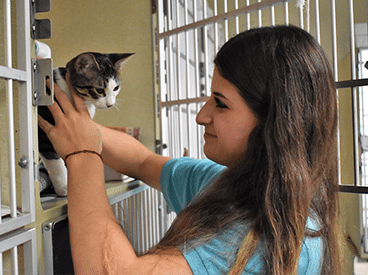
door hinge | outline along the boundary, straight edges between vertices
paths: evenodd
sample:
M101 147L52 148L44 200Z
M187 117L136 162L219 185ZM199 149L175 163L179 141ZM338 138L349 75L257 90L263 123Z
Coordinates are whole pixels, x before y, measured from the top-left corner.
M53 64L52 59L33 59L32 61L33 71L32 69L33 79L33 105L35 106L48 105L52 105L54 101L53 68ZM50 90L46 86L46 81L48 78L50 81ZM49 94L46 92L49 91Z
M51 37L51 21L48 19L37 19L35 18L36 14L37 13L50 11L51 3L50 5L50 0L29 0L31 1L30 6L31 31L31 35L32 39L46 39Z

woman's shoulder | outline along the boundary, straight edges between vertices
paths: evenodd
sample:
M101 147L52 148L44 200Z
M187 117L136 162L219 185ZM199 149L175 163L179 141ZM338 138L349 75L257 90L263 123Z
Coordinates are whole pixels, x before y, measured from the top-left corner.
M225 167L207 159L201 160L197 160L187 157L169 160L164 166L161 172L160 180L161 190L163 193L167 202L171 209L178 213L183 208L184 208L195 195L206 186L214 181L225 168Z
M203 159L199 160L188 157L184 157L180 158L174 158L169 160L165 165L164 169L181 170L191 169L193 172L198 171L196 172L205 171L209 169L221 171L226 168L225 166L218 164L215 162L209 159Z
M194 193L196 193L205 186L210 183L227 168L208 159L198 160L187 157L182 158L174 159L169 160L165 165L162 170L161 175L161 185L172 182L176 185L188 184L192 188Z

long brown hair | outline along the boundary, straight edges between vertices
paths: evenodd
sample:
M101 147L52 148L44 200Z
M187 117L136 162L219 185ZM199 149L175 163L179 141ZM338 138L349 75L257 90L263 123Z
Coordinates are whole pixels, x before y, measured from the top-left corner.
M223 77L235 85L239 92L260 122L254 129L249 137L247 151L242 160L222 174L218 180L195 198L186 208L181 211L168 232L155 249L181 245L191 239L199 237L205 239L228 228L236 221L243 220L249 223L253 233L267 244L264 274L296 274L304 235L322 236L325 247L323 273L341 274L341 267L339 239L340 235L338 216L337 171L336 143L337 111L336 92L330 66L322 49L310 34L294 26L278 26L254 29L242 33L229 40L220 50L215 59L215 64ZM306 222L311 212L317 216L320 227L319 232L305 232Z

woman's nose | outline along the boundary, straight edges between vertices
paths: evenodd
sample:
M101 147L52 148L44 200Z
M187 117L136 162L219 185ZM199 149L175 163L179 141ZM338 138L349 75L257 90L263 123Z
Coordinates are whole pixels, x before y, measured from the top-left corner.
M200 125L206 125L210 124L212 120L211 115L210 109L211 109L209 102L208 100L199 112L196 117L196 123Z

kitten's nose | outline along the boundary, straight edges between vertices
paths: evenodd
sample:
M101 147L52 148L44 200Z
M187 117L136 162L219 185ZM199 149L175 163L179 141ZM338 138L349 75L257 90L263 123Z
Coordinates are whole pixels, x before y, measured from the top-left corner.
M114 104L108 105L110 104L106 104L107 108L111 108L113 105Z

